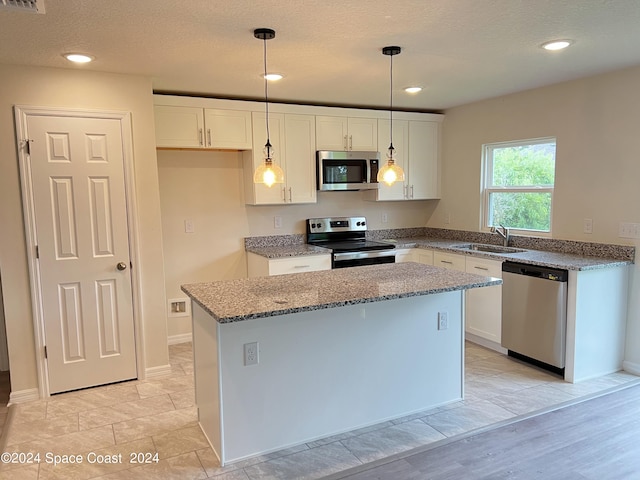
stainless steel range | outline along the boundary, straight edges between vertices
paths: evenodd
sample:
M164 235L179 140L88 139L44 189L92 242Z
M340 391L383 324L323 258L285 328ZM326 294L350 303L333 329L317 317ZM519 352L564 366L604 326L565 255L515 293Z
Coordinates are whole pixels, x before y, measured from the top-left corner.
M367 226L365 217L331 217L329 218L313 218L307 220L307 243L332 250L332 268L338 268L385 263L395 263L395 247L389 244L366 240L366 234Z

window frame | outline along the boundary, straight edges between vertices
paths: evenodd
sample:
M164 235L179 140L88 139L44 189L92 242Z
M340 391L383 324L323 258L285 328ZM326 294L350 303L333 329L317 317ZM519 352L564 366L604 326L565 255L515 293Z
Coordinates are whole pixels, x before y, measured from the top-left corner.
M500 148L535 145L549 143L554 143L556 147L556 156L557 154L557 137L541 137L539 138L482 144L481 206L481 231L491 231L489 220L491 216L490 207L490 198L492 193L549 193L551 198L549 212L549 231L508 227L511 232L527 234L534 234L541 237L551 237L553 225L553 201L555 185L555 163L554 166L554 185L550 187L539 185L517 186L488 186L492 180L493 172L493 151Z

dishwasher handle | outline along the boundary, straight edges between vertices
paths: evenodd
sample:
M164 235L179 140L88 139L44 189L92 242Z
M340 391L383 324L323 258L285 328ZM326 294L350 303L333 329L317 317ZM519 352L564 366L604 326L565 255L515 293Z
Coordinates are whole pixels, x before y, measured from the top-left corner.
M568 282L568 274L567 270L558 269L514 262L504 262L502 266L502 272L516 274L553 281L564 282Z

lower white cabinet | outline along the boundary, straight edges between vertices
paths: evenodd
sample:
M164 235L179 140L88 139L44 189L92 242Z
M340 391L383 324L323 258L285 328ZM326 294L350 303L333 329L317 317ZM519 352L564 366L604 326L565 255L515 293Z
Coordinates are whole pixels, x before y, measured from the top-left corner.
M425 249L417 248L410 248L406 249L396 249L396 263L411 262L415 262L428 265L433 265L433 251Z
M327 270L331 270L331 254L311 255L271 259L256 254L251 252L247 252L248 277L271 276L312 271Z
M464 272L466 270L465 265L465 256L456 254L443 252L439 251L433 251L433 265L439 267L451 270L455 270Z
M467 290L465 295L466 327L466 332L494 343L499 346L501 342L502 300L502 285ZM466 257L466 272L496 278L502 278L502 262L474 257Z

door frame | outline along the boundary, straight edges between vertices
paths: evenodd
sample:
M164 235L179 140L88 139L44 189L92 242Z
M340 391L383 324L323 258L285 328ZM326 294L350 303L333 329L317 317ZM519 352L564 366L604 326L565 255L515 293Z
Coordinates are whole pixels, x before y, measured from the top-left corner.
M36 254L36 228L30 158L26 143L28 116L42 116L105 119L114 119L120 121L122 143L125 189L130 256L133 267L130 271L132 279L132 299L137 371L137 379L144 378L145 364L143 352L143 340L144 334L142 322L141 292L142 278L139 265L140 251L139 231L131 121L131 113L125 111L79 109L39 106L14 105L17 148L19 163L25 233L25 239L30 280L30 291L34 332L39 399L49 398L50 394L47 363L44 350L45 339L39 264Z

